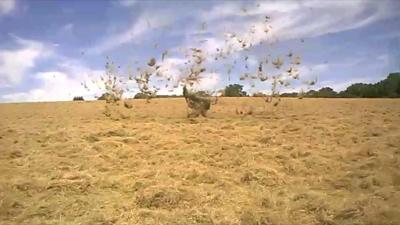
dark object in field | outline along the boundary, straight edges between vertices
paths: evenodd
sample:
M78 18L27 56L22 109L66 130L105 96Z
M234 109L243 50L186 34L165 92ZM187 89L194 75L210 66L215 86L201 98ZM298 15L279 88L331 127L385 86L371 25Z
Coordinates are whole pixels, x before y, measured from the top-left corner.
M149 97L149 95L144 93L138 92L140 93L135 94L134 99L148 99Z
M211 101L211 100L206 97L199 96L197 93L192 93L187 89L186 84L183 88L183 95L185 98L187 105L190 110L190 112L188 112L188 117L197 117L200 115L206 117L206 112L210 109Z
M131 102L126 101L124 101L124 107L130 109L134 106L130 103Z
M75 96L74 98L73 96L73 101L84 101L84 98L81 96Z
M151 58L147 64L148 64L148 66L152 67L153 66L157 63L156 62L155 58Z
M106 100L107 103L114 103L120 100L120 98L112 94L108 93L105 93L101 95L98 99L99 100Z

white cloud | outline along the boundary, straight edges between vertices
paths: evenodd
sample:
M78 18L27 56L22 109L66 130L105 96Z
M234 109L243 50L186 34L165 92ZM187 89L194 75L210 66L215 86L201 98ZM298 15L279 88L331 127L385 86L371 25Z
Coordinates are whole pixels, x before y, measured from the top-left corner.
M86 66L80 61L58 56L59 63L56 65L56 69L51 71L44 71L32 73L29 77L34 80L35 86L31 86L25 91L4 94L0 97L0 101L9 102L24 102L47 101L66 101L71 100L75 96L82 96L86 99L89 100L101 95L104 91L104 84L99 77L105 74L105 70L100 70L92 69Z
M86 99L93 99L97 95L102 92L101 84L96 80L92 82L91 78L95 77L99 77L99 75L104 73L103 71L89 70L88 69L82 70L83 69L78 67L69 71L53 71L39 72L34 74L34 78L40 83L40 86L24 92L19 92L2 95L3 100L7 102L26 102L49 101L70 101L75 96L82 96ZM80 71L79 77L70 73L73 71ZM83 86L85 85L89 88L87 89Z
M165 26L168 24L172 17L169 13L158 14L153 12L146 12L141 15L131 24L129 28L118 33L108 36L94 46L89 49L88 53L100 53L108 51L127 43L139 43L153 30L157 28Z
M360 0L348 1L322 1L311 0L307 1L268 1L257 3L244 4L243 2L233 2L228 1L216 5L210 10L201 12L197 18L198 22L204 20L208 24L210 35L216 38L213 42L213 47L217 47L214 43L223 43L223 38L219 34L227 32L235 33L238 37L251 42L256 45L264 41L270 42L313 37L364 27L378 21L398 15L399 5L394 1L364 1ZM264 29L270 24L271 31L266 34ZM270 21L267 25L264 21L266 16L270 16ZM250 34L249 30L254 25L253 33ZM197 33L196 28L193 27L192 33ZM241 51L241 48L236 48L237 51ZM185 42L192 42L192 39ZM219 48L224 47L220 44Z
M300 78L301 80L308 81L318 79L323 73L328 71L330 69L330 65L328 64L316 64L312 65L302 65L298 67Z
M36 62L41 58L47 57L51 53L51 49L46 46L42 43L37 41L27 40L14 36L15 40L19 47L17 49L11 50L6 49L0 50L0 86L5 86L14 85L20 83L23 77L30 69L34 68Z
M261 1L258 8L256 2L248 2L222 1L211 7L199 13L198 9L187 9L179 7L175 11L169 7L164 8L151 5L152 8L143 8L135 21L125 29L110 34L90 48L87 52L96 54L109 51L128 43L140 43L146 41L146 38L155 39L155 30L174 20L180 25L173 27L169 34L178 39L182 37L184 41L174 48L193 47L196 38L209 40L200 46L209 54L215 53L216 48L221 48L225 43L223 33L228 32L233 32L244 39L248 39L257 44L266 39L275 37L281 41L300 38L314 37L364 27L373 23L396 15L399 3L395 6L389 1L364 1L360 0L348 1ZM45 96L50 96L54 100L69 100L75 95L82 95L80 82L85 79L75 74L83 74L98 73L75 62L68 61L60 64L56 71L50 71L34 74L42 85L27 92L21 92L2 96L7 99L23 99L50 100ZM48 48L39 42L28 42L20 40L18 48L13 50L6 49L0 50L0 85L15 84L19 83L25 74L33 68L38 60ZM341 59L341 63L334 63L300 67L300 74L305 79L312 79L334 67L339 66L343 67L356 65L360 59ZM184 68L183 63L187 60L174 56L177 58L166 58L160 70L177 82L184 73L180 69ZM220 73L208 73L196 88L208 90L216 88L221 80ZM271 16L272 33L266 36L263 20L266 15ZM133 7L138 1L120 1L116 4L126 7ZM341 88L348 83L339 84L334 82L326 81L317 84L325 84L337 88ZM207 30L199 34L198 27L203 21L207 22ZM62 29L67 31L73 29L73 24L66 24ZM249 29L254 24L255 30L253 35L249 36ZM257 60L250 57L249 62L252 66L256 65ZM168 88L162 88L159 93L166 91L171 94ZM181 93L180 88L174 89L172 93ZM379 58L383 63L388 58L383 56ZM241 51L240 46L233 46L234 50ZM49 74L59 74L55 77L48 77ZM240 54L240 52L235 52L230 57ZM1 8L4 1L0 0L0 13ZM393 32L392 36L398 36L398 32ZM349 84L355 81L350 79ZM186 23L185 19L190 19Z
M199 34L198 25L207 21L208 42L204 43L204 48L213 52L217 46L221 47L225 42L222 34L226 32L233 32L243 38L256 44L266 40L285 40L295 38L313 37L362 27L382 19L397 15L396 7L392 7L389 1L380 2L376 1L319 1L311 0L309 1L270 1L260 2L258 8L256 2L249 3L229 1L218 3L210 9L204 10L199 12L195 9L181 10L177 12L168 7L164 8L143 8L140 16L125 30L107 37L94 45L88 52L99 53L108 51L127 43L140 43L156 28L162 27L175 21L187 18L191 19L189 27L174 27L169 33L183 35L186 39L181 46L193 45L193 35ZM263 21L266 15L271 17L272 32L267 36L264 32L266 25ZM134 5L137 1L120 1L120 5L129 6ZM255 26L255 33L249 35L250 26ZM233 46L234 49L239 50L238 46Z
M167 87L163 87L156 93L159 95L182 95L183 91L182 86L177 86L179 87L171 89Z
M161 64L159 69L157 70L166 78L171 78L173 82L178 82L181 78L182 71L180 70L183 68L184 64L187 60L181 58L169 57L171 58L166 58Z
M260 2L258 8L257 3L253 2L248 3L230 1L222 2L213 6L210 10L206 10L198 13L190 11L195 17L189 28L177 29L185 38L180 47L201 47L209 56L216 54L216 48L220 49L229 50L231 60L236 55L243 54L243 48L238 42L239 39L243 40L254 45L260 44L261 42L272 43L293 39L307 38L359 28L396 15L396 9L388 2L362 1L323 1L323 2L311 0L312 1L270 1ZM302 73L309 77L313 77L318 76L327 70L327 65L320 65ZM199 33L199 29L197 25L204 22L207 24L207 30ZM234 34L237 36L226 41L226 36L222 35L228 33ZM271 16L270 23L265 23L265 16ZM197 43L201 40L208 40L202 44ZM271 31L267 33L265 31L267 27ZM255 62L249 58L249 62ZM214 57L207 57L211 60ZM273 45L268 48L274 48Z
M42 72L35 74L35 78L41 82L43 86L39 88L32 89L26 92L20 92L3 95L3 99L7 101L13 102L28 101L49 101L62 100L71 99L71 93L67 93L72 89L76 89L76 84L68 79L67 74L57 71L53 71L49 72Z
M200 80L199 83L193 85L193 88L197 90L205 90L214 91L216 88L220 80L220 76L222 76L218 73L205 73Z
M219 20L233 16L239 16L243 18L245 23L247 21L259 24L257 16L270 16L274 33L280 39L311 37L353 29L362 27L382 19L391 17L396 15L399 7L395 5L395 1L364 1L360 0L348 1L321 1L312 0L308 1L270 1L260 2L258 8L255 3L246 8L246 14L242 9L246 6L239 2L228 2L216 6L211 10L203 13L202 17L211 20ZM239 31L243 23L235 24ZM229 21L224 22L229 24Z
M36 99L39 99L40 97L45 95L45 91L41 89L35 89L28 92L21 92L6 94L2 96L2 98L4 101L5 102L29 102L40 101Z
M101 53L109 50L119 46L121 45L132 41L133 42L139 41L138 38L148 31L150 28L145 18L141 17L139 20L132 24L130 28L120 33L111 36L106 38L95 46L89 49L88 52L91 53Z
M382 4L375 4L371 1L347 1L341 2L329 1L321 2L317 4L313 4L313 2L309 1L302 5L300 5L292 11L285 13L277 14L277 18L272 21L272 25L274 29L274 33L281 39L299 38L306 37L312 37L359 28L377 21L391 14L388 5ZM315 8L310 8L312 6Z
M0 3L0 16L9 14L10 13L15 9L16 5L16 1L14 0L1 0Z

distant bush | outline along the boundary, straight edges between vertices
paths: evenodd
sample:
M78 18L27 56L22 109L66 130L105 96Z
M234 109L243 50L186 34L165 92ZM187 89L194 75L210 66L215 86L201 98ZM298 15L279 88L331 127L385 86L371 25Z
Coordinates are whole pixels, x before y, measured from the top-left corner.
M96 99L101 100L106 100L108 102L115 102L120 100L120 98L115 95L109 93L105 93L103 94L99 97Z
M84 98L81 96L75 96L74 98L73 96L73 101L84 101Z
M231 84L227 86L224 91L224 96L227 97L238 97L247 96L247 94L244 90L243 92L243 85L237 84Z
M383 80L373 84L357 83L351 85L345 90L338 93L329 87L324 87L318 90L310 90L302 95L303 97L322 98L333 98L337 97L344 98L400 98L400 73L398 72L396 73L390 73L387 78ZM294 97L298 95L298 94L294 92L292 93L284 93L279 96L286 97Z
M181 95L177 95L173 94L175 95L156 95L155 99L156 98L171 98L184 97Z
M400 73L390 73L387 78L381 81L374 84L369 84L357 83L350 86L343 92L341 93L347 97L363 97L372 98L383 97L387 97L391 98L400 97Z
M324 87L316 91L312 90L306 93L306 97L320 97L325 98L338 97L337 94L332 88L328 87Z
M139 92L140 93L135 94L134 99L148 99L150 96L147 94Z
M211 97L211 94L206 91L197 91L196 94L197 96L204 97Z
M284 97L298 97L299 95L299 94L295 92L290 92L292 93L283 93L279 96Z
M253 94L253 97L266 97L267 95L261 92L257 92Z

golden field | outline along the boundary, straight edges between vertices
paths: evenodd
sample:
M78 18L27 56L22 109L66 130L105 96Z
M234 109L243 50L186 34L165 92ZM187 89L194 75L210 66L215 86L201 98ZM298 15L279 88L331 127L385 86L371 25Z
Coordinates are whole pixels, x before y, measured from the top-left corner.
M292 225L303 224L350 225L400 224L400 99L283 99L278 108L268 104L265 110L261 98L221 98L208 114L208 118L187 119L184 99L172 99L153 99L150 103L140 100L130 100L134 108L128 109L121 105L111 107L105 116L105 101L77 102L0 104L0 225L15 224L37 225L48 224L102 224L172 224L186 225L191 224ZM237 109L249 110L252 106L253 115L241 116L235 113Z

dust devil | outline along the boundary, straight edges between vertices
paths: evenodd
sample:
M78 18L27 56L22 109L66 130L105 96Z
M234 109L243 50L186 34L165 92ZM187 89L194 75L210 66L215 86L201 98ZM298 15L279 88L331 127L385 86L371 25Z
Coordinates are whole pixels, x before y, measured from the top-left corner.
M183 95L186 101L189 110L188 113L188 118L193 117L199 117L197 116L201 115L206 118L206 112L210 109L211 101L210 99L203 97L199 96L195 93L190 92L185 85L183 88Z

